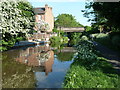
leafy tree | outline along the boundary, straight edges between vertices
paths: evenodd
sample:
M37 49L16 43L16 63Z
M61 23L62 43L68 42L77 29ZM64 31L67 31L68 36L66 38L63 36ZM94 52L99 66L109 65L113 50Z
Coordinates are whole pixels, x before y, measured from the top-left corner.
M76 21L75 17L70 14L61 14L57 16L55 22L55 27L83 27L83 25L82 25L78 22Z
M30 29L28 33L32 34L34 32L33 28L35 25L35 21L34 23L35 19L34 14L35 16L35 14L33 10L33 6L28 2L25 0L21 1L23 0L19 0L17 8L22 11L20 13L21 17L26 18L30 21L26 22L24 22L23 25L24 29ZM29 24L28 25L28 23L29 23Z
M57 16L55 21L55 25L56 29L58 27L85 27L83 25L76 21L75 17L70 14L61 14ZM78 40L79 42L79 38L81 34L82 33L67 33L68 38L69 37L71 45L73 45L77 44ZM64 35L66 35L65 32Z
M16 43L14 42L21 40L21 37L25 38L28 37L31 32L32 30L33 32L34 22L34 14L32 10L32 7L27 1L23 0L16 1L12 0L2 0L4 1L0 2L0 19L1 23L0 24L0 31L1 29L0 33L2 33L2 41L0 45L4 46L1 48L5 50L11 47Z
M95 26L96 24L97 26L100 30L106 31L105 30L111 31L115 30L116 31L120 31L120 22L118 18L120 18L120 2L89 2L91 3L87 3L86 6L86 10L83 10L84 14L85 17L89 18L89 21L93 21L93 23L91 23ZM92 19L90 19L91 14L93 16L95 17ZM89 10L92 8L94 10Z

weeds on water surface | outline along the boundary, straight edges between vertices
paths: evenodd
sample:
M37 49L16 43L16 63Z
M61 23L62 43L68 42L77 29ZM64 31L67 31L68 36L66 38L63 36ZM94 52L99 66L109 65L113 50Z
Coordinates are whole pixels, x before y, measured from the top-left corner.
M114 88L118 87L118 75L116 74L115 73L114 69L113 69L111 64L107 62L107 59L97 56L99 55L99 51L98 53L94 48L94 44L93 46L92 42L88 41L80 41L79 45L77 45L77 50L78 50L75 60L74 58L74 62L72 63L70 68L65 78L63 86L65 88Z

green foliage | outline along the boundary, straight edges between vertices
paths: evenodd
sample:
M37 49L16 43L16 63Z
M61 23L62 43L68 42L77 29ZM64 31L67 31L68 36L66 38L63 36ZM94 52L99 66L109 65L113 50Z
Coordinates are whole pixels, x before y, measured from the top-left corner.
M111 74L107 75L100 71L91 71L85 70L87 69L82 66L75 64L73 64L68 72L65 78L64 85L63 83L65 89L66 88L117 88L118 86L118 76L114 74Z
M111 31L115 31L113 30L120 32L120 21L117 19L120 18L119 13L120 15L120 2L113 2L115 3L107 2L89 2L91 3L87 3L86 6L86 10L83 10L85 18L86 17L90 19L87 21L92 21L93 28L95 26L99 27L97 28L101 30L100 31L106 32ZM94 16L94 18L92 17L90 16Z
M113 36L112 40L112 44L118 47L119 49L120 47L120 35L115 35L117 36Z
M71 46L76 45L77 45L80 40L80 38L82 35L82 33L78 33L74 32L75 33L67 33L68 37L70 40L70 42L69 42Z
M120 43L119 45L120 40L120 36L119 33L115 34L117 33L113 33L107 34L101 33L99 34L92 34L93 39L98 42L108 47L109 48L119 52L120 48Z
M92 42L84 40L83 40L79 42L79 45L77 45L78 54L77 55L76 60L80 60L81 65L84 65L87 69L91 69L96 67L98 65L99 61L97 58L97 55L94 53L98 52L94 49L94 46Z
M12 36L11 34L7 33L5 33L5 37L3 37L0 44L1 46L0 51L2 51L10 49L12 46L13 48L13 45L17 42L24 40L25 40L25 38L24 34L21 33L20 35L20 33L16 36ZM22 38L22 36L23 36L23 37Z
M61 43L61 38L58 36L54 36L50 38L50 42L53 43Z
M54 36L55 37L51 37L50 40L51 44L50 42L51 47L58 47L56 48L60 49L64 46L61 45L68 43L68 37L64 37Z
M92 27L88 26L85 26L85 30L86 32L91 31Z
M94 48L93 42L92 44L90 41L80 41L79 45L77 47L78 52L77 53L75 59L74 57L74 62L72 63L70 68L65 78L63 86L65 88L117 88L119 84L118 83L118 76L119 75L115 74L115 71L110 63L107 62L105 58L101 57L98 57L99 54L98 53Z
M72 60L72 59L74 55L74 53L70 52L61 52L57 54L57 56L58 60L63 61L68 61Z
M66 33L62 30L58 30L55 28L54 27L53 32L54 32L58 34L58 36L62 36L62 38L65 34Z
M83 27L83 25L82 25L78 22L76 21L75 17L69 14L61 14L57 16L55 22L55 27Z
M63 41L63 43L67 43L68 41L68 37L62 37Z
M28 23L25 22L21 25L23 25L24 29L30 29L28 33L33 34L34 31L33 28L35 25L35 21L34 23L35 19L34 14L35 16L32 5L28 2L26 1L19 1L18 4L18 9L22 11L21 12L20 15L24 18L25 18L29 19L29 23L30 22L28 26Z
M81 40L88 40L88 37L83 35L81 38Z
M34 19L35 21L34 14L32 7L29 2L22 0L15 1L11 0L3 0L0 4L0 14L2 23L0 23L0 27L2 31L2 45L1 43L2 47L1 46L0 50L5 50L10 49L10 47L14 46L15 42L17 42L21 40L26 40L24 39L30 35L28 34L32 34L34 30L33 31L34 23Z

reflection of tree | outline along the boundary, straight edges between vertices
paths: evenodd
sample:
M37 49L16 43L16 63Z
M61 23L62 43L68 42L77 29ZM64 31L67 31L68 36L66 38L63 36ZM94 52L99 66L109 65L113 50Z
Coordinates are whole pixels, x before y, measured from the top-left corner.
M48 60L50 57L50 52L44 52L46 53L41 53L38 55L38 59L41 63L44 62L48 61Z
M49 72L52 72L52 66L54 62L54 53L51 49L50 51L43 53L40 54L38 58L39 62L39 67L33 67L33 71L40 72L45 72L45 73L47 76Z
M23 64L18 63L13 60L14 59L13 56L12 56L8 54L8 56L6 53L2 55L5 56L2 60L2 81L3 79L2 83L2 87L5 88L34 88L34 84L35 80L34 79L34 75L31 71L31 67L29 67Z
M68 61L72 60L72 59L74 55L74 53L72 52L61 52L57 54L56 53L58 60L63 61Z
M30 71L34 70L31 68L36 67L40 68L42 67L46 75L48 75L49 72L52 72L52 66L54 62L54 53L53 51L49 49L50 48L45 46L42 46L38 47L31 47L24 50L14 50L3 52L2 57L3 55L2 62L2 68L3 74L2 72L3 79L2 83L3 88L34 88L35 80L34 81L34 76L33 72ZM38 51L43 50L40 52ZM24 62L27 61L27 63ZM16 58L15 60L13 59ZM38 64L40 63L41 65ZM30 67L31 66L33 67Z

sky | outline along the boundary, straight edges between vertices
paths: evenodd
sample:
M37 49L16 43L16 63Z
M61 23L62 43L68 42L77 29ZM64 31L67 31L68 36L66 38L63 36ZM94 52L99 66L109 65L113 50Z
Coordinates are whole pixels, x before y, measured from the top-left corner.
M86 26L90 26L91 22L86 21L89 19L83 16L83 12L81 12L81 10L85 10L85 0L28 0L32 5L34 7L44 7L46 3L47 5L48 3L48 6L52 7L52 9L54 17L56 17L60 14L71 14L76 17L74 18L81 24L85 26L88 25Z

